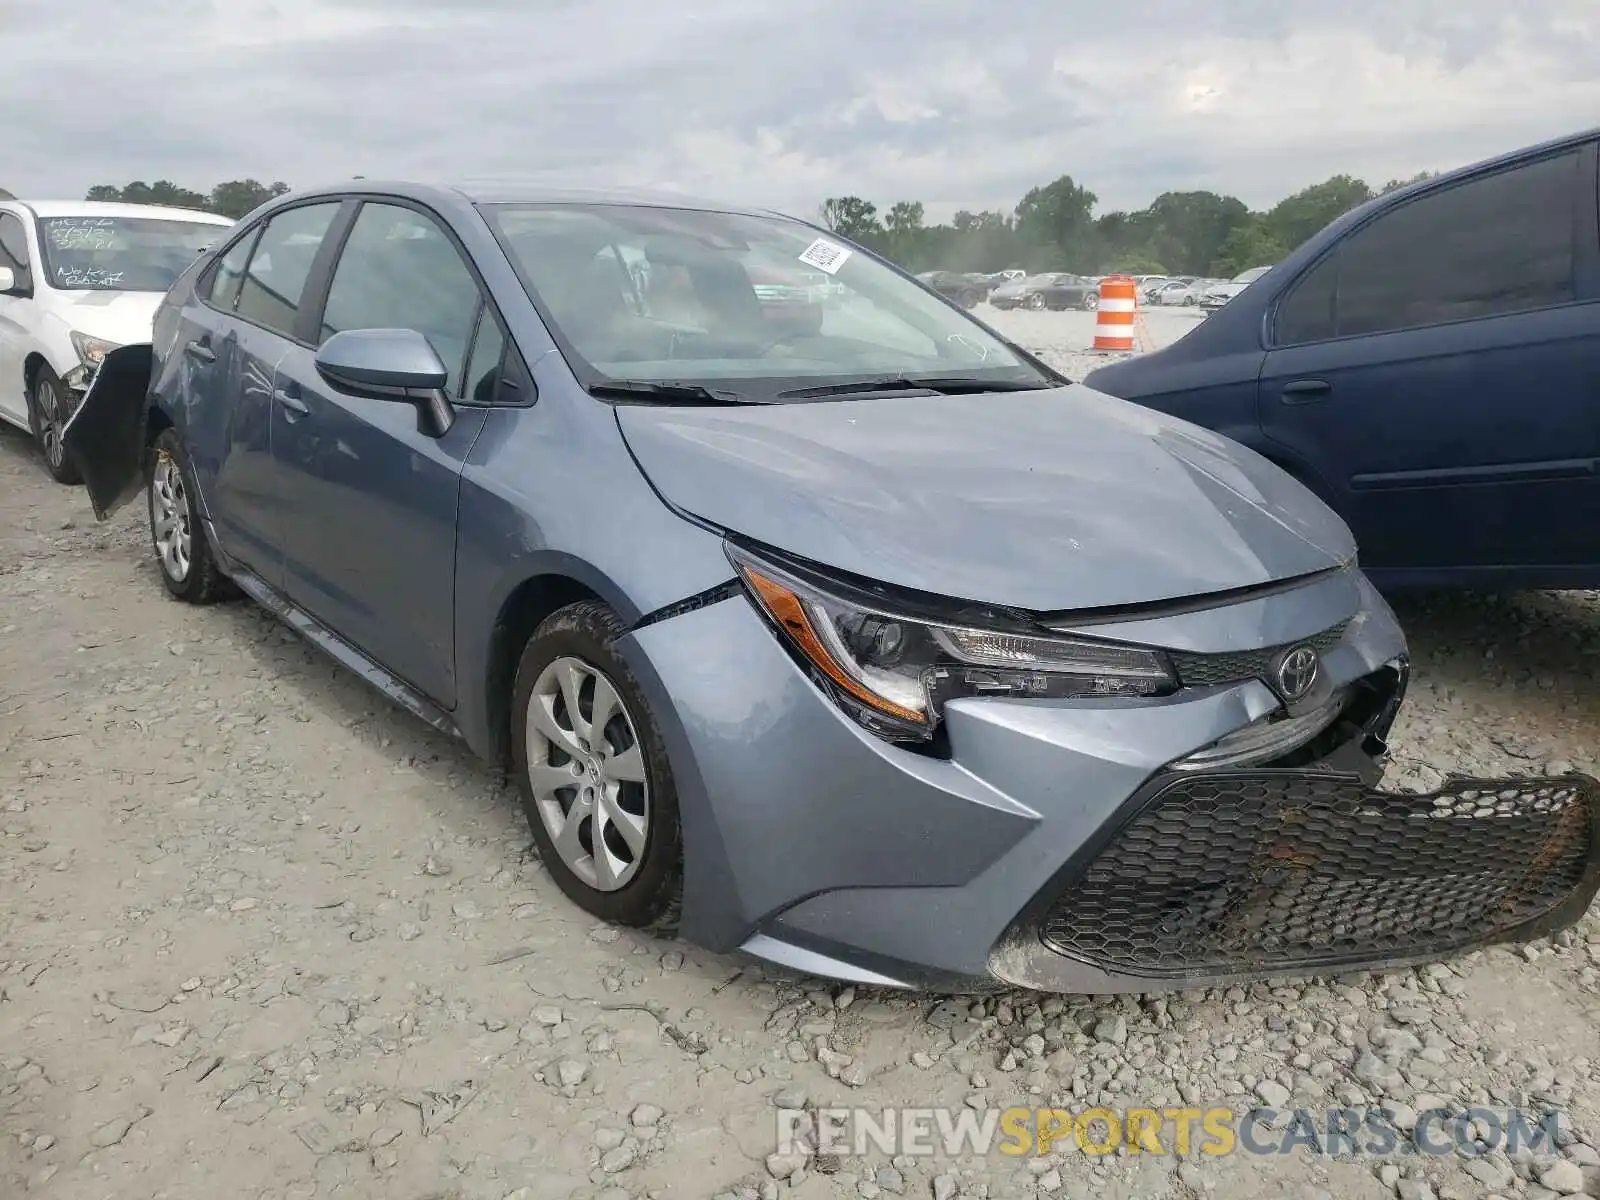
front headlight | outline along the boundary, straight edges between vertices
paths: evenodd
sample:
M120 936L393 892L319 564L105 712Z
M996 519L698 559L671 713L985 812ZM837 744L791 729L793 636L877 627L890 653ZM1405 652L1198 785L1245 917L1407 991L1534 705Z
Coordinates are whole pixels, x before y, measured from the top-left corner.
M91 367L98 367L110 351L118 348L119 344L93 337L78 331L70 331L69 338L83 365Z
M726 550L751 596L815 680L850 715L873 733L894 741L925 741L932 737L948 701L964 697L1056 698L1092 696L1158 696L1177 689L1176 676L1158 650L1015 630L975 627L897 612L842 585L834 587L729 543Z

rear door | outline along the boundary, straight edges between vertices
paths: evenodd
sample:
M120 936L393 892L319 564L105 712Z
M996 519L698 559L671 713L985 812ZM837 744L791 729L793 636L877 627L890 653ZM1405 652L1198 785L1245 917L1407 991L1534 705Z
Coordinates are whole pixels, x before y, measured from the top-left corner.
M335 199L281 209L232 245L220 258L182 313L178 352L185 358L179 390L185 419L184 439L224 550L277 589L284 587L281 502L272 454L273 376L278 362L292 345L305 287L341 203Z
M278 364L273 450L282 487L287 591L292 600L393 673L447 709L455 703L454 642L454 581L457 508L463 462L487 415L484 407L461 406L471 356L500 362L504 340L497 317L485 301L479 280L455 242L432 213L399 202L363 202L328 278L325 303ZM442 438L426 427L413 403L346 395L322 381L315 366L315 346L338 331L404 327L424 334L450 370L449 392L458 404L457 420Z
M1463 568L1565 568L1600 561L1600 342L1595 151L1591 144L1468 177L1383 210L1341 240L1296 281L1278 304L1258 392L1262 430L1312 469L1354 529L1365 565L1403 582L1427 582L1430 574Z

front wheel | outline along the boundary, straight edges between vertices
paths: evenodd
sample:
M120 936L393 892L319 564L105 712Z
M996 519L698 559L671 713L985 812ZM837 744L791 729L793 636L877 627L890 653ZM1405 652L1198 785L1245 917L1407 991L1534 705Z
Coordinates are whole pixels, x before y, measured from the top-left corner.
M1097 292L1091 291L1085 293L1082 302L1083 309L1087 311L1094 311L1098 309L1099 297Z
M48 366L41 366L36 373L29 394L29 413L35 439L41 448L47 471L55 481L68 485L81 483L81 474L66 452L62 435L67 421L71 414L64 385Z
M525 811L541 859L565 895L586 911L606 921L670 934L676 926L682 882L682 849L676 791L662 738L637 681L612 645L626 630L614 612L597 601L582 601L559 610L540 625L524 650L516 672L511 717L513 759Z
M167 428L159 435L151 449L146 482L152 543L167 591L176 598L192 604L208 604L236 595L236 587L216 562L199 512L191 467L181 440L175 431Z

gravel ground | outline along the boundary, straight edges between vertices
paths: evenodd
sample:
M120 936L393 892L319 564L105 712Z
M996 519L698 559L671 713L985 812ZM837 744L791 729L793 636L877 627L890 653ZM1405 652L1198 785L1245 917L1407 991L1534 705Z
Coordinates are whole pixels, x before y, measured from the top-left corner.
M1118 1000L1018 994L981 1000L870 994L596 926L563 900L537 864L511 791L459 747L396 710L244 603L197 611L167 600L146 547L142 511L97 526L81 493L49 483L22 437L0 433L0 489L10 515L0 528L0 1195L132 1200L382 1197L423 1200L685 1197L1358 1197L1600 1196L1600 922L1594 914L1556 943L1486 952L1416 971ZM1399 1110L1525 1103L1565 1111L1560 1155L1434 1159L1399 1153L1383 1163L1299 1152L1271 1157L1088 1156L1075 1149L1038 1159L772 1158L775 1107L834 1104L989 1107L1017 1104L1365 1106L1383 1100ZM1501 601L1455 595L1402 602L1418 668L1390 779L1418 788L1450 772L1600 771L1600 600L1585 594L1531 594ZM1093 327L1090 314L1003 314L979 313L1079 376ZM1156 341L1177 335L1197 318L1161 311L1147 322Z

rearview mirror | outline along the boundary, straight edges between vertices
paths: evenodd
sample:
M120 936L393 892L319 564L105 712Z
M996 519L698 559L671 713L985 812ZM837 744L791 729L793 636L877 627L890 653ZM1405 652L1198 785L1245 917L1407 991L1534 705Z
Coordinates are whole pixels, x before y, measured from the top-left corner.
M314 359L318 371L329 384L343 392L380 399L408 401L423 405L437 435L442 436L454 423L454 412L444 391L450 373L425 336L410 329L348 330L334 335L321 346Z

